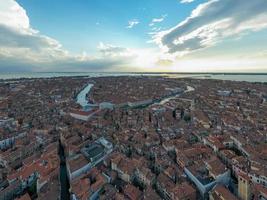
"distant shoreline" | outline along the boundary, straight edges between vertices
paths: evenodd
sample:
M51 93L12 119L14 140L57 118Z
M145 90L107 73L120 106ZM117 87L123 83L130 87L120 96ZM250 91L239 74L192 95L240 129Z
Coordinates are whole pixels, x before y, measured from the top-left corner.
M44 78L48 79L65 77L76 78L87 78L104 77L111 76L111 77L122 76L168 76L171 78L182 78L215 79L220 80L239 81L243 81L255 83L267 83L267 73L214 73L187 73L167 72L163 73L155 72L131 72L133 73L123 72L116 73L108 72L96 72L98 73L90 72L32 72L26 73L28 72L11 73L0 73L0 82L9 81L7 82L15 81L13 82L35 79Z
M83 74L81 73L90 74L202 74L221 75L267 75L267 72L256 72L258 73L251 72L88 72L84 71L78 72L52 72L46 71L48 72L1 72L0 77L2 73L3 74L59 74L57 73L66 74Z

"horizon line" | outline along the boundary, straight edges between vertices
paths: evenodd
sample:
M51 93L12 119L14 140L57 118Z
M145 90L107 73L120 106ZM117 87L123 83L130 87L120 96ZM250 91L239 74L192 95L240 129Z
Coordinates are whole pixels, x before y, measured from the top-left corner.
M136 72L118 71L112 71L108 72L102 71L95 72L91 71L38 71L25 71L11 72L5 71L7 72L0 72L2 73L6 73L10 74L15 73L67 73L101 73L110 74L114 73L123 74L208 74L221 75L225 74L230 75L267 75L267 72L148 72L150 71L144 72Z

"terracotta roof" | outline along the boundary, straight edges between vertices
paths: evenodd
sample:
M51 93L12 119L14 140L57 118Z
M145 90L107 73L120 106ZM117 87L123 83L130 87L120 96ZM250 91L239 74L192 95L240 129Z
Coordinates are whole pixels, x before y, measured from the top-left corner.
M227 171L227 167L217 158L211 161L208 161L207 164L209 171L216 176L217 176L226 172Z
M175 186L172 190L172 192L176 199L193 199L188 197L195 197L196 193L196 189L194 188L186 182L183 182L182 184Z
M8 179L11 180L18 178L22 179L20 180L25 180L29 178L32 174L36 172L39 173L40 177L40 180L43 181L44 179L48 179L53 175L55 174L51 173L56 170L59 166L59 159L57 154L50 154L44 153L39 159L27 165L22 167L13 173L9 175L8 174Z
M114 199L117 200L125 200L125 198L123 194L117 192L115 195Z
M25 194L19 198L16 198L16 200L31 200L30 195L27 193Z
M218 200L222 199L220 200L238 200L238 198L231 193L225 186L221 185L218 185L212 190L211 195L212 195L216 196L218 199Z
M101 174L99 174L96 178L96 182L91 185L90 190L96 192L94 191L98 191L97 190L102 188L106 182L106 181L105 177Z
M69 159L67 161L67 165L68 163L71 172L73 172L81 168L89 163L87 159L81 154L78 154L75 158Z
M262 193L260 194L266 198L267 198L267 188L259 184L255 184L254 187L257 192Z
M79 110L71 110L70 114L71 113L76 114L84 116L88 116L95 112L96 110L87 111Z
M141 198L142 192L137 188L130 184L128 184L124 187L124 191L123 191L125 195L126 196L131 200L137 200Z
M161 173L157 178L158 183L160 184L162 188L166 189L170 189L175 187L175 185L173 181L167 176L165 174Z
M159 195L151 188L153 187L149 187L144 191L143 200L159 200L161 199Z
M79 200L87 200L89 196L90 180L89 178L82 178L80 179L76 179L76 180L71 182L71 190L76 196Z

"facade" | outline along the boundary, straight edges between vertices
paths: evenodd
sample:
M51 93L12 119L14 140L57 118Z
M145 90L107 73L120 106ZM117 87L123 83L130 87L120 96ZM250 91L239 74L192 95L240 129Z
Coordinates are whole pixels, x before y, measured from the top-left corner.
M76 112L72 112L71 111L70 116L76 119L83 120L84 121L88 121L89 119L92 115L88 113L80 113Z
M69 180L72 180L81 175L85 173L90 170L92 166L91 165L83 155L79 154L74 157L68 160L67 161L66 163L67 173Z
M241 198L243 200L250 200L251 196L251 188L250 179L247 175L243 174L239 173L241 174L238 174L238 194L239 198Z
M0 141L0 149L3 150L9 148L15 144L16 139L22 138L22 137L26 136L27 133L25 132L21 132L23 133L16 134L16 136L14 136L4 139Z
M153 184L155 180L155 176L148 168L142 167L141 169L137 168L135 171L135 176L139 182L141 182L143 185L148 186L152 186L152 184Z
M200 192L201 196L203 197L217 184L221 184L228 185L230 177L230 171L228 170L222 174L221 174L216 177L217 178L212 180L207 183L204 183L199 180L199 178L194 175L190 170L191 169L185 168L184 171L187 176L196 186Z
M9 184L9 186L4 189L0 191L0 200L11 200L18 196L23 190L21 181L17 180L15 180L15 181Z

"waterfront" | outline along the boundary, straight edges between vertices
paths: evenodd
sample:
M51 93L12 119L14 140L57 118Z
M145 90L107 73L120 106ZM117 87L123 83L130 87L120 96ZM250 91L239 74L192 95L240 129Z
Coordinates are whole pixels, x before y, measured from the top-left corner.
M119 76L165 76L173 78L187 78L208 79L212 79L227 80L236 81L259 82L267 82L267 74L265 73L249 74L243 73L245 74L238 74L216 73L181 73L114 73L96 72L98 73L90 72L45 72L41 73L35 72L29 72L27 73L1 73L0 76L0 80L16 79L20 79L27 78L25 79L34 78L42 78L65 77L82 77L84 76L85 78L90 77L96 77Z

